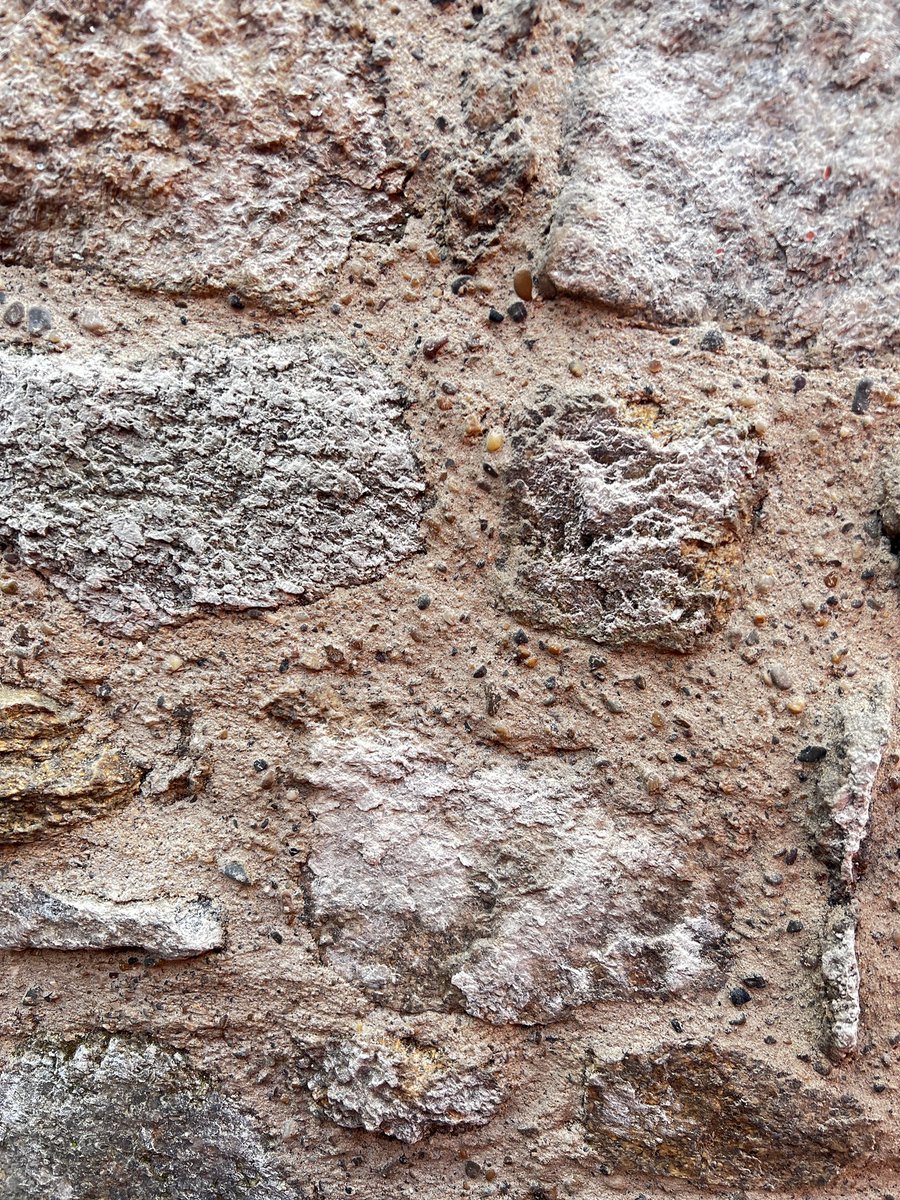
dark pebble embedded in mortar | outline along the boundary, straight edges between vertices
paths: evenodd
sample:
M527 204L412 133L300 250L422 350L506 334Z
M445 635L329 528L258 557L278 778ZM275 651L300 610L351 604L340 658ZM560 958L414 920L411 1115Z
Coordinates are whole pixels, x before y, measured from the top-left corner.
M869 379L865 378L858 382L854 394L852 405L852 412L858 415L863 415L868 411L871 401L871 396L873 385L873 381Z
M473 281L471 276L460 276L455 279L451 285L451 290L454 295L465 294L469 289Z
M243 866L239 863L235 861L230 861L222 867L223 874L230 879L240 884L245 885L250 883L249 878Z
M441 336L436 338L426 341L423 347L423 355L427 360L431 361L435 360L440 350L447 345L449 340L447 336Z
M493 323L499 323L503 322L504 318L503 314L493 307L490 307L488 315L488 320Z
M425 610L430 606L431 602L430 596L426 594L419 595L417 602L417 607L421 610Z
M722 351L725 347L725 339L723 334L717 329L707 330L700 342L700 349L707 351Z
M748 988L759 989L766 987L766 981L764 977L758 974L754 974L747 977L742 980L743 985Z
M790 919L787 925L787 933L798 933L802 931L804 927L802 922L796 919Z
M806 764L817 763L823 760L827 754L827 748L816 745L807 745L800 753L797 757L797 761Z
M752 998L750 993L743 986L737 986L730 991L730 1000L734 1006L739 1007L749 1002Z
M519 323L525 320L527 316L527 310L525 304L521 301L517 301L508 306L507 312L513 322Z
M38 336L45 332L50 330L52 326L51 318L47 310L39 306L33 306L28 309L27 318L27 329L29 334Z
M16 327L22 323L25 313L24 307L20 302L16 301L9 306L4 314L3 319L5 324L10 327Z
M245 306L244 302L241 296L233 292L228 298L228 302L231 308L235 310L243 310Z

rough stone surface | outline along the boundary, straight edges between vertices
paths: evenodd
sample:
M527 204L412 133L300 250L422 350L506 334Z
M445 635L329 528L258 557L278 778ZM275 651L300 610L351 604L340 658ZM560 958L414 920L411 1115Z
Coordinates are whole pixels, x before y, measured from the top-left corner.
M252 8L243 0L38 0L0 5L0 880L0 925L36 945L0 950L0 1073L0 1142L0 1200L636 1200L876 1200L900 1195L900 725L897 721L900 379L897 367L897 15L886 1L793 4L793 0L314 0ZM184 898L203 897L228 934L216 952L160 961L160 937L184 947Z
M84 730L79 712L31 689L0 685L0 844L26 841L50 830L80 822L122 807L134 795L140 782L139 770L116 751L100 747Z
M860 975L856 948L858 917L855 905L837 905L828 913L823 934L822 973L825 996L825 1045L831 1057L839 1061L854 1053L858 1047L861 1014L860 991Z
M367 69L365 40L352 35L360 27L353 3L312 8L279 4L262 22L249 10L222 0L199 10L187 3L104 4L87 19L75 10L41 11L9 35L16 51L4 64L6 103L0 181L0 255L7 261L103 268L128 285L177 292L227 290L284 303L317 296L329 274L346 258L352 238L384 238L403 217L402 190L415 158L409 144L401 144L385 120L384 71Z
M207 900L165 900L115 903L90 896L72 896L50 893L41 888L0 883L0 949L40 949L63 950L137 948L164 960L190 957L223 948L224 931L221 913Z
M0 490L0 534L28 564L38 568L94 618L127 634L197 612L201 607L267 607L289 598L316 599L336 586L368 581L418 546L419 478L409 442L398 426L398 392L384 376L329 343L303 341L278 345L250 339L227 347L204 347L172 360L159 359L122 370L98 358L77 365L4 354L0 360L0 454L6 483Z
M891 735L894 695L890 678L874 679L867 692L854 692L842 699L832 716L832 746L821 767L816 789L818 804L815 816L818 820L814 838L816 852L834 873L836 888L844 894L852 894L856 887L860 859L870 826L873 791L885 746Z
M508 550L501 574L503 599L513 611L541 626L562 629L614 644L643 643L685 650L714 627L727 598L729 569L739 552L736 540L747 524L756 454L729 426L708 428L660 441L621 420L618 412L599 397L573 398L547 393L542 403L524 411L517 423L508 472L504 537Z
M495 1078L484 1070L462 1068L446 1061L438 1048L399 1039L388 1040L359 1036L344 1041L332 1040L323 1049L307 1086L319 1113L345 1127L381 1133L408 1143L418 1142L433 1131L486 1124L504 1096Z
M850 1160L872 1148L875 1130L854 1099L820 1088L808 1088L796 1077L735 1051L706 1044L689 1044L651 1054L627 1054L618 1062L589 1064L586 1071L585 1123L599 1159L611 1169L690 1179L709 1187L792 1187L826 1183Z
M279 1181L252 1121L200 1075L190 1070L182 1058L152 1044L123 1038L95 1039L82 1041L26 1044L0 1071L0 1193L11 1200L96 1200L109 1196L131 1200L168 1197L179 1200L290 1200L296 1193Z
M802 6L788 0L683 5L676 0L650 5L633 0L616 0L596 11L583 34L564 141L565 178L556 208L545 269L555 288L664 323L699 322L710 310L728 323L794 344L819 338L832 347L875 350L898 343L898 231L893 180L900 157L896 126L900 19L891 1Z
M306 782L316 788L310 804L316 819L313 848L306 865L309 916L326 962L338 972L400 1008L413 1012L436 1004L457 1008L495 1023L553 1021L581 1004L640 995L674 995L710 986L719 978L717 955L724 932L715 897L693 886L671 841L616 818L590 783L590 765L561 767L549 762L525 766L501 760L473 773L461 773L426 745L398 732L348 741L324 740L311 746Z

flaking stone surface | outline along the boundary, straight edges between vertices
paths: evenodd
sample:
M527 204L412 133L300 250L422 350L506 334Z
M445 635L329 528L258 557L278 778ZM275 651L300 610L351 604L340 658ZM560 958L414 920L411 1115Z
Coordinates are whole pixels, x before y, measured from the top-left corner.
M0 950L0 1200L792 1200L879 1200L900 1195L900 729L897 719L900 378L897 369L897 14L889 4L596 0L299 0L295 3L9 0L0 15L0 880L17 946ZM163 960L156 936L199 897L226 936L216 951Z
M96 359L78 364L6 353L0 357L0 464L0 535L30 565L39 569L96 620L126 634L196 613L201 607L264 608L290 598L314 600L336 587L375 578L391 563L416 550L421 484L409 441L401 428L398 391L379 371L329 343L299 341L278 345L250 339L121 368Z
M402 189L416 158L405 138L397 138L385 119L385 72L368 61L368 46L358 31L365 18L355 3L315 5L276 4L263 19L244 5L223 0L203 5L130 0L125 4L103 3L88 15L64 5L47 13L47 6L7 29L4 74L6 102L0 173L0 259L106 270L127 285L176 292L232 291L280 305L316 297L347 254L353 238L386 238L403 217Z
M501 568L501 594L511 610L546 628L562 628L613 644L641 643L686 650L714 627L727 598L730 564L740 553L739 537L749 523L757 452L729 425L714 425L665 439L624 423L617 411L599 396L578 398L546 393L537 404L525 408L515 421L506 480L507 499L504 535L509 553Z
M896 114L900 56L900 14L891 0L803 5L787 0L640 3L636 0L617 0L594 7L580 45L563 149L565 178L557 204L546 264L548 278L561 290L663 323L696 323L713 313L731 325L794 344L819 340L831 347L876 349L898 345L900 291L896 180L900 151Z
M439 1048L420 1045L409 1039L378 1039L360 1034L344 1040L333 1039L323 1048L307 1086L319 1112L342 1126L382 1133L407 1143L416 1143L435 1130L449 1130L459 1126L483 1126L495 1112L504 1095L496 1080L487 1070L464 1067L447 1060Z
M693 886L679 851L665 836L646 832L618 816L590 780L590 765L494 763L479 771L464 774L427 746L397 732L342 742L327 740L312 744L305 781L316 790L310 805L315 819L313 849L306 865L309 914L325 961L342 975L408 1012L436 1005L457 1008L497 1024L553 1021L579 1005L635 995L676 995L713 987L721 976L717 957L724 931L716 898Z
M806 1088L786 1071L773 1071L765 1062L713 1046L688 1044L654 1054L626 1054L619 1062L588 1065L586 1073L586 1125L602 1159L611 1164L696 1180L713 1188L762 1185L767 1188L820 1184L830 1180L853 1155L864 1155L872 1146L875 1129L852 1099L822 1088Z
M49 892L41 888L0 883L0 950L45 949L56 950L113 949L139 949L163 959L190 957L223 948L224 930L221 912L207 900L162 900L116 903L93 896L74 896Z
M294 1193L279 1181L250 1118L173 1053L145 1041L100 1037L78 1041L26 1044L0 1071L0 1194L7 1200L151 1200L293 1200Z

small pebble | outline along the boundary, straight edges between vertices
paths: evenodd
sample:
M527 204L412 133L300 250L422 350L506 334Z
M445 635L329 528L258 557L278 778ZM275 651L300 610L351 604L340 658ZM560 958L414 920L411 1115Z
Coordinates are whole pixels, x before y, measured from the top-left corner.
M793 689L793 682L790 675L781 664L776 662L769 665L768 670L769 677L774 685L780 690L788 691Z
M169 673L174 673L182 669L184 665L184 661L182 657L176 654L169 654L163 660L163 669Z
M527 316L527 310L523 301L517 301L508 306L507 313L513 322L519 323L525 320Z
M224 864L222 868L222 872L225 876L238 883L246 886L250 881L245 869L239 862L231 861Z
M800 753L797 757L797 761L807 764L817 763L823 760L827 754L827 748L816 745L807 745Z
M742 986L737 986L731 990L730 995L731 1002L734 1006L739 1007L751 1001L752 998L750 992Z
M515 271L513 279L513 284L516 295L523 301L531 301L533 297L533 281L531 271L527 268L520 268Z
M504 318L503 314L493 307L490 307L488 315L488 320L493 323L499 323L503 322Z
M480 679L485 677L487 673L487 667L483 665L476 669L473 673L473 678Z
M45 308L38 306L33 306L28 309L27 316L27 327L28 333L34 336L38 336L51 329L52 322L49 313Z
M764 988L766 985L766 981L764 977L758 974L753 974L743 979L742 982L747 988L758 989Z
M610 713L617 714L624 712L624 707L619 701L605 693L601 693L601 698L602 702Z
M107 320L94 310L88 310L81 314L79 322L81 329L97 336L101 336L109 332L112 327Z
M804 927L802 922L796 919L790 919L787 925L787 933L798 933L802 931Z
M866 413L870 405L873 386L873 381L869 379L865 378L858 382L855 390L851 408L854 414L861 415Z
M494 453L500 451L504 444L504 435L498 430L492 430L487 435L485 442L485 448L490 453Z
M798 850L795 846L786 851L784 858L785 864L789 866L793 865L796 862L798 854Z
M460 276L455 279L451 285L451 290L454 295L465 294L472 285L473 281L471 276Z
M764 881L771 886L779 886L784 883L784 878L782 874L777 872L769 872L764 874Z
M426 594L421 594L417 601L417 609L425 611L431 604L431 600L430 596Z
M446 346L449 340L447 336L442 336L426 341L423 347L423 355L427 360L431 361L435 360L440 350Z
M245 306L244 302L240 295L236 293L232 293L228 298L228 302L230 307L235 310L243 310Z
M584 373L584 367L582 363L576 360L571 360L568 365L568 368L570 372L574 377L579 378L583 377Z
M5 324L10 327L16 327L22 323L25 315L25 310L23 305L19 302L15 301L7 308L3 318Z
M798 393L806 387L807 381L803 375L797 375L793 381L793 390L795 394Z
M725 339L722 333L717 329L711 329L704 334L700 342L700 348L705 351L718 352L724 350L725 346Z

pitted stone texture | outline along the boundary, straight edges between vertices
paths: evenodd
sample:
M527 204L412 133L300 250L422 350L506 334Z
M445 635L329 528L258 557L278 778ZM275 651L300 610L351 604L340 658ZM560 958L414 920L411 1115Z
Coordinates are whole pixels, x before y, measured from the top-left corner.
M900 63L900 14L892 0L799 5L792 0L703 0L695 5L615 0L600 7L582 42L564 142L564 168L569 173L559 198L548 249L546 273L559 290L662 322L696 322L711 312L732 325L794 345L818 338L834 348L879 350L900 344L900 284L896 268L900 242L893 185L900 163L896 110Z
M623 424L616 411L597 397L570 397L548 390L540 403L523 411L513 423L505 510L505 558L499 563L502 600L512 611L536 625L563 630L613 644L642 643L685 651L714 628L729 594L730 567L739 557L739 535L745 529L754 494L756 451L727 424L708 426L688 435L653 438L641 429Z
M227 345L206 345L177 357L157 359L126 369L97 357L75 361L0 352L0 536L95 619L126 635L181 618L208 607L270 607L289 599L314 600L334 589L378 578L388 566L418 549L421 482L408 436L401 426L398 390L378 371L330 342L247 339Z
M532 133L520 110L523 90L531 78L526 50L542 6L541 0L494 0L468 38L460 87L462 125L448 153L445 176L448 225L442 232L454 250L455 261L461 266L474 264L489 249L497 246L502 231L512 215L520 209L537 173L538 152Z
M718 982L721 917L710 891L687 865L676 838L641 828L618 815L592 784L590 763L535 762L526 767L504 758L473 772L461 770L409 734L398 732L345 739L318 739L311 747L305 782L312 787L313 847L306 865L307 913L326 963L388 1004L405 1011L458 1008L492 1022L533 1024L562 1018L573 1007L597 1001L689 993Z
M320 1052L315 1071L307 1084L318 1112L341 1126L384 1134L408 1143L416 1143L432 1132L486 1124L504 1097L501 1087L489 1072L448 1062L443 1051L405 1039L374 1038L361 1034L346 1040L332 1039Z
M18 1200L145 1200L158 1197L168 1200L293 1200L295 1192L281 1182L250 1119L206 1079L186 1067L181 1057L151 1044L119 1038L80 1042L36 1043L24 1047L0 1070L0 1195Z
M118 903L91 896L53 893L35 885L27 886L11 883L0 883L0 949L39 949L62 950L137 948L163 959L176 959L201 955L224 946L224 926L219 908L207 900L162 900Z
M140 785L140 771L122 755L97 744L85 730L79 712L33 690L1 686L0 691L0 845L27 841L49 831L114 811L131 799Z
M856 947L858 918L855 904L842 904L830 908L826 917L822 941L821 967L825 999L825 1048L835 1061L840 1061L854 1054L858 1045L861 1015L860 992L860 974Z
M185 1L129 0L124 4L101 3L87 16L67 5L41 7L7 32L0 165L0 255L5 262L101 267L129 286L170 291L230 290L277 306L315 297L347 253L351 239L382 238L403 219L402 190L417 157L399 121L389 130L385 112L385 72L369 61L364 15L352 0L340 5L274 4L262 21L251 7L223 0L197 6Z
M707 1044L682 1046L649 1054L629 1053L616 1063L590 1063L586 1069L585 1124L598 1158L608 1170L674 1177L709 1187L804 1187L828 1182L846 1165L861 1159L873 1148L876 1122L867 1118L856 1098L804 1085L799 1078L739 1052Z
M816 781L816 806L813 836L814 850L832 871L834 891L843 899L853 895L856 887L860 860L871 823L872 796L884 749L891 735L894 701L893 683L888 675L872 680L867 690L857 690L843 696L832 714L828 750Z

